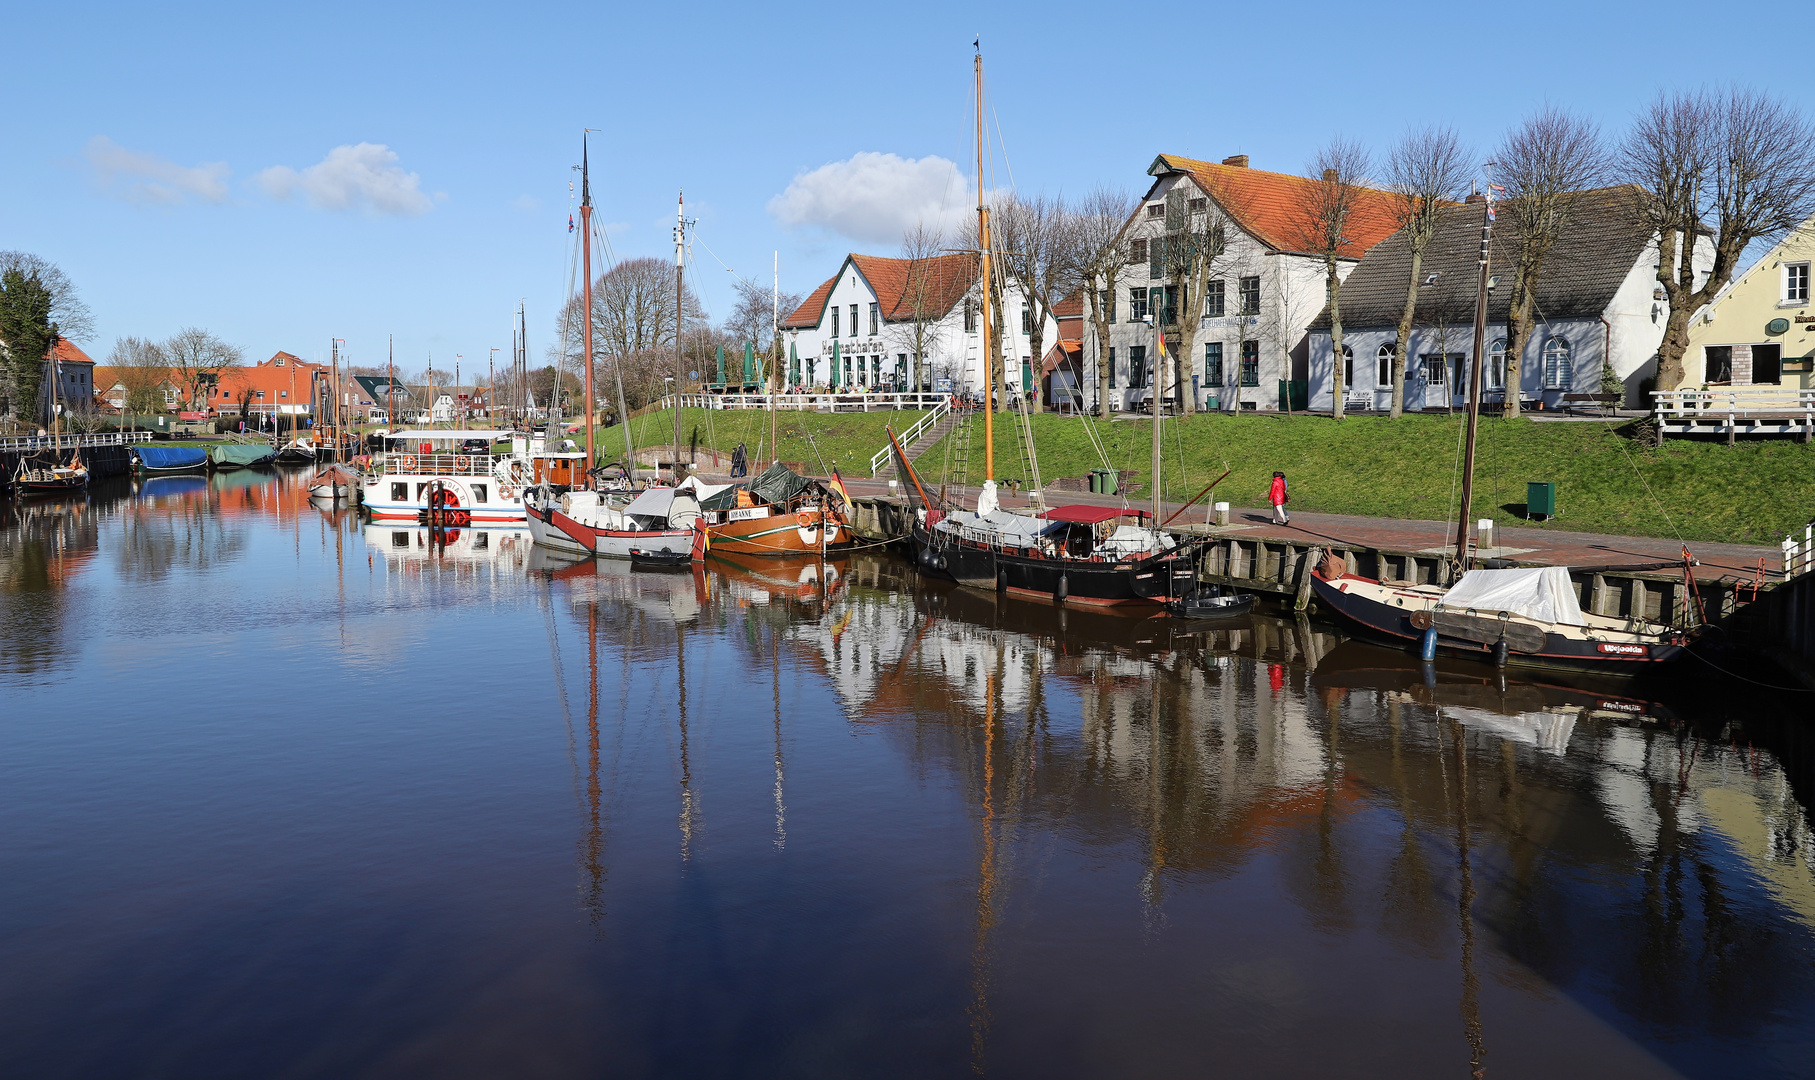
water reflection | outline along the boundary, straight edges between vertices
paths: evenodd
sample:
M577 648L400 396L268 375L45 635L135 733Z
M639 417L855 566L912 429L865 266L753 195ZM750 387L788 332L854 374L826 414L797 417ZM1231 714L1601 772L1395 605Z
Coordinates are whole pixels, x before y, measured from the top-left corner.
M1807 808L1815 753L1795 714L1776 722L1773 702L1684 688L1506 680L1342 641L1328 626L1268 616L1205 632L1160 618L1009 600L929 582L887 555L793 562L719 560L679 573L553 558L517 530L366 526L343 505L310 503L294 474L156 479L69 503L10 508L0 536L0 677L26 717L66 717L54 727L0 726L0 798L16 823L0 897L30 933L0 933L0 1037L46 1074L70 1074L78 1034L111 1026L122 1060L149 1060L169 1039L166 1002L213 1002L181 1071L232 1071L298 1012L320 1017L270 1071L355 1075L413 1071L507 1072L533 1056L547 1074L1177 1074L1215 1063L1236 1074L1793 1075L1804 1070L1815 994L1815 844ZM145 636L157 630L184 645L156 655L173 689L324 670L296 704L120 720L106 706L143 688ZM106 838L146 818L159 824L116 851ZM25 675L83 671L53 694ZM159 949L166 939L210 960L194 965ZM44 821L68 823L54 842L27 836Z

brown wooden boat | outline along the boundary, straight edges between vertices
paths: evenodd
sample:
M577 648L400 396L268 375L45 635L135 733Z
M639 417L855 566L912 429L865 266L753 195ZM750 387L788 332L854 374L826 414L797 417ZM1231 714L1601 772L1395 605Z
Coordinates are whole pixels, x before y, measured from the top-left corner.
M796 474L778 462L747 484L716 488L691 479L682 486L694 486L700 493L701 509L710 539L709 548L712 553L786 557L832 553L851 545L855 538L849 526L842 484L836 487Z

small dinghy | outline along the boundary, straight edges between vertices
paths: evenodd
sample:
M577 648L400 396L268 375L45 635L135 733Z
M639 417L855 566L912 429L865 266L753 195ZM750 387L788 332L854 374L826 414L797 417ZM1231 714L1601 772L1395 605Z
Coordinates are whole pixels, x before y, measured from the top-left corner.
M353 490L355 479L352 473L343 467L337 465L323 469L307 482L308 491L311 498L330 500L345 500L349 498Z
M628 551L633 566L654 569L676 569L689 567L692 561L692 554L690 550L671 551L633 547Z
M1256 598L1253 593L1241 593L1221 595L1201 590L1197 590L1177 600L1169 602L1166 607L1174 616L1198 621L1235 619L1249 614L1253 608Z

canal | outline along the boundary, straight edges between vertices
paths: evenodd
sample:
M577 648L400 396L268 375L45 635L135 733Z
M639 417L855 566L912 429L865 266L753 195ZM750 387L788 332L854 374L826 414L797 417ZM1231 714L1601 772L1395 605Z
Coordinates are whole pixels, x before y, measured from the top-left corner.
M548 557L511 529L432 535L310 505L292 473L109 482L83 501L0 504L0 1074L61 1077L720 1076L1801 1076L1815 1071L1815 755L1806 703L1694 678L1646 688L1499 680L1479 667L1430 670L1314 623L1263 617L1220 632L958 591L877 552L813 564L727 563L674 574Z

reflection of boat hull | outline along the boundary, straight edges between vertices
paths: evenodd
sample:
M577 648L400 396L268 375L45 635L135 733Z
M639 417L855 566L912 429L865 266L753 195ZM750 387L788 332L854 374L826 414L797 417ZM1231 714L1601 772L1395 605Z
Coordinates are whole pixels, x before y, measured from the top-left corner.
M707 516L724 519L707 524L711 547L717 553L781 557L815 556L853 543L854 535L839 515L819 508L777 512L771 507L755 507L716 513Z
M1116 562L1013 554L916 525L912 535L921 566L970 587L1089 605L1155 604L1195 588L1195 567L1186 550L1178 549L1144 559Z
M1533 623L1520 622L1517 628L1527 632L1542 632L1542 644L1528 651L1507 650L1506 665L1635 675L1679 659L1685 649L1680 636L1666 633L1645 633L1586 627L1579 633L1565 633ZM1396 588L1353 575L1344 575L1332 581L1313 573L1312 586L1319 601L1369 640L1401 647L1418 647L1426 631L1413 623L1414 615L1429 616L1441 593ZM1439 653L1494 663L1496 643L1451 636L1439 629L1436 642Z

